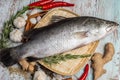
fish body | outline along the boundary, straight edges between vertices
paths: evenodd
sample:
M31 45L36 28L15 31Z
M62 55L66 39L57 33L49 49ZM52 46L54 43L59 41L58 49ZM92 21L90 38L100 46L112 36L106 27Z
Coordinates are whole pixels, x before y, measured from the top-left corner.
M42 58L65 52L76 48L79 47L86 45L97 40L99 40L104 37L108 34L112 32L117 29L118 24L114 22L97 18L93 17L90 17L84 16L82 17L76 17L63 19L59 21L49 25L42 28L32 29L34 30L29 31L24 34L24 37L26 37L30 40L29 41L23 44L16 47L10 48L5 50L5 49L0 51L0 55L1 54L4 52L9 53L10 57L5 60L5 58L3 61L3 57L5 57L5 54L4 56L0 56L1 59L0 60L6 65L5 61L11 58L12 58L11 65L13 60L15 61L19 61L21 59L28 57Z

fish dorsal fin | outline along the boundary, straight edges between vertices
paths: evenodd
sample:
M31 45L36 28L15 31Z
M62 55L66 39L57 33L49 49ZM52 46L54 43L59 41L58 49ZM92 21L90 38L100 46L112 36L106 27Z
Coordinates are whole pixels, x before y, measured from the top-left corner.
M66 19L66 17L61 16L57 16L56 15L52 16L50 23L54 23L60 21L64 19Z
M82 38L80 39L88 37L87 32L88 31L83 31L79 32L75 32L74 35L76 38Z

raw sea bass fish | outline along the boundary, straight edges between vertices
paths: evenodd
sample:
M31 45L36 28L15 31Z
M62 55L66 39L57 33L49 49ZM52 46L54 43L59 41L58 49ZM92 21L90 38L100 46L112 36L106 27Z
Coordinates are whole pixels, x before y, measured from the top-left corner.
M118 24L114 22L101 19L93 17L90 17L85 16L81 17L77 17L67 18L61 20L57 22L55 22L43 28L34 29L29 31L24 34L24 37L28 38L28 41L25 43L16 47L9 48L3 49L0 52L0 60L4 65L8 66L12 65L16 62L27 57L43 58L46 57L51 56L53 55L62 53L82 46L100 39L104 37L108 34L112 32L117 28Z

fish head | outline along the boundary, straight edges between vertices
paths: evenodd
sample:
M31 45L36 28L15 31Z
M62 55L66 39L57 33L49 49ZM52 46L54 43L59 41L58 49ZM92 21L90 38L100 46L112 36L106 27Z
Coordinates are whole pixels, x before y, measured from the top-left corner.
M97 40L101 39L102 38L116 30L118 26L118 23L110 21L101 21L103 22L99 23L99 26L97 23L97 27L94 27L90 29L87 33L87 37L88 36Z
M119 25L118 23L112 21L108 21L105 23L106 27L105 25L106 34L108 34L116 30Z

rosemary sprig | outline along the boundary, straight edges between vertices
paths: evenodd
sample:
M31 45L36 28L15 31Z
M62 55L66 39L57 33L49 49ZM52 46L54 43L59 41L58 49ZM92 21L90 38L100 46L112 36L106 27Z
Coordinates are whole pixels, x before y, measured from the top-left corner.
M1 35L0 44L0 49L3 48L7 48L8 47L9 35L13 28L14 28L13 21L14 19L22 14L27 10L28 10L28 7L23 7L23 9L17 12L16 15L12 16L14 15L11 16L9 20L4 23L3 29L1 34L0 35Z
M9 34L12 28L11 27L8 21L4 24L4 28L1 35L0 44L0 49L3 48L7 47L7 43L9 39L8 40Z
M24 11L27 11L29 7L27 6L25 7L23 7L23 9L17 12L17 13L14 17L14 19L24 13L26 12Z
M62 55L64 54L60 54L58 55L50 56L42 59L43 62L49 64L49 65L54 64L58 64L59 62L68 60L73 59L84 58L92 56L90 54L82 55L74 55L68 54Z

